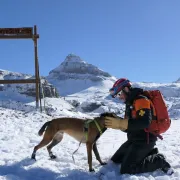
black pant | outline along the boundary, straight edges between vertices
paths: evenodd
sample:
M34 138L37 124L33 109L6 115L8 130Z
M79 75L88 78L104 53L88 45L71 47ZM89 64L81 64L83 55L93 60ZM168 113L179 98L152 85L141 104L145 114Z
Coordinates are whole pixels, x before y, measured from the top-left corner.
M160 154L148 155L151 152L155 145L155 142L151 142L148 144L145 142L133 142L126 141L125 143L121 145L121 146L116 152L111 159L113 162L117 163L121 163L121 171L120 169L121 174L126 174L124 173L131 174L142 173L147 172L151 172L163 167L163 162L164 164L165 160L164 156Z

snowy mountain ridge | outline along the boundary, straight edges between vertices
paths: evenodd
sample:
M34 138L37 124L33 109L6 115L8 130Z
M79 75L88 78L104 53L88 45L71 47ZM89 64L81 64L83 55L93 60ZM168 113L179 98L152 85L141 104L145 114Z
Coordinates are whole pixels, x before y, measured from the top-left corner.
M28 102L33 100L36 95L35 84L0 84L0 96L1 100L11 99L11 100ZM22 73L14 72L9 71L0 69L0 80L8 80L27 79L34 79L35 77L31 75ZM43 77L41 77L41 82L44 93L46 96L47 97L57 97L58 95L56 88L51 84L47 82L47 80Z
M17 72L13 72L5 70L0 69L0 79L3 80L18 79L25 79L32 78L32 75L19 73Z

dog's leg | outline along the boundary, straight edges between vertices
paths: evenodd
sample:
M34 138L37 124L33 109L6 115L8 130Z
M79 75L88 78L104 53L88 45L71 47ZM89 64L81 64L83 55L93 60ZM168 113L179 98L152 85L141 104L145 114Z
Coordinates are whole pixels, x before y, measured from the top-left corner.
M50 143L53 138L53 135L49 134L48 131L46 131L42 140L37 146L35 146L32 154L31 159L35 159L36 161L35 157L36 155L36 151L41 148Z
M54 139L52 141L47 147L48 152L51 159L55 159L57 157L52 153L51 149L60 142Z
M87 151L88 160L89 168L90 173L91 172L95 171L92 167L92 145L93 147L92 143L86 143Z
M61 142L62 138L63 139L63 132L61 133L62 132L58 132L58 134L57 132L52 141L47 147L48 152L51 159L55 159L57 157L52 153L51 149L60 142Z
M97 160L98 160L101 165L106 165L108 163L102 162L102 161L99 154L97 147L96 142L93 144L93 151L95 155Z

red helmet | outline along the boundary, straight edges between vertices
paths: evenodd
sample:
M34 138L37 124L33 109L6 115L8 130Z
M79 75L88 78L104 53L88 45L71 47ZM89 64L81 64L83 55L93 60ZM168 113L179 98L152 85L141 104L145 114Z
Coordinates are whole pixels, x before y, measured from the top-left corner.
M109 91L112 96L113 97L114 97L122 90L126 87L131 87L132 84L131 83L128 79L124 78L120 78L122 79L119 79L115 82L113 86Z

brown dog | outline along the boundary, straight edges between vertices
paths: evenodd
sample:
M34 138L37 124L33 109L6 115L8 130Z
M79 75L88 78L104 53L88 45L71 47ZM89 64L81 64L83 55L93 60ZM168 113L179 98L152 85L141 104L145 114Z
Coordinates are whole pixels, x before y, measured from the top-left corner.
M101 165L105 165L106 163L102 161L99 155L98 150L96 144L96 142L100 135L100 131L102 131L102 133L106 130L104 122L104 117L117 117L115 114L111 113L103 113L98 117L94 118L92 122L90 123L88 128L87 135L88 138L85 137L84 126L85 120L76 118L62 118L54 119L51 121L45 123L40 129L38 134L41 136L45 130L44 136L42 140L38 145L34 147L34 150L31 157L33 159L35 159L36 153L37 150L48 144L47 148L49 155L52 159L56 158L56 156L52 153L51 149L60 142L63 138L63 133L67 133L69 135L73 137L80 142L85 143L86 143L88 159L89 169L89 171L95 171L92 167L92 150L93 150L97 160L99 161ZM95 121L96 121L98 125L96 125ZM99 131L98 127L99 125L100 129Z

